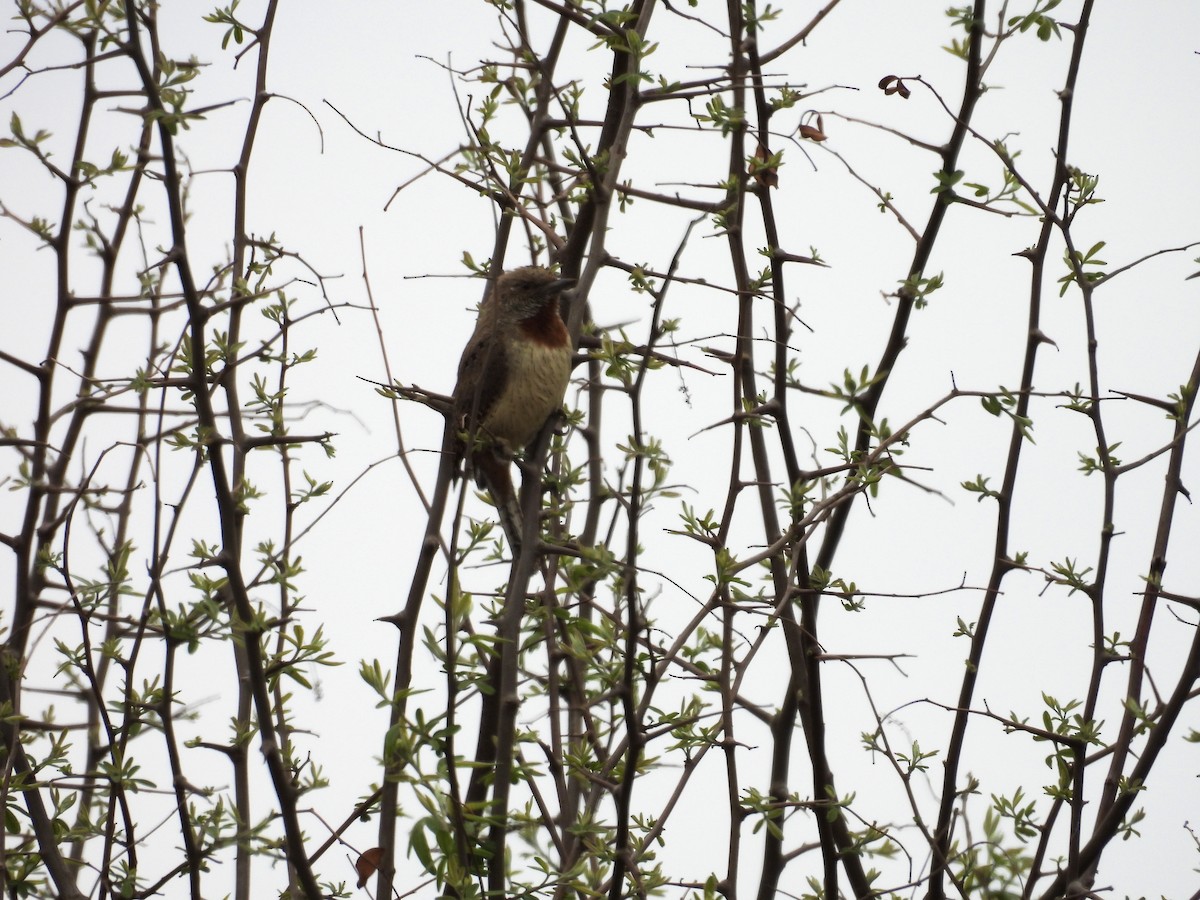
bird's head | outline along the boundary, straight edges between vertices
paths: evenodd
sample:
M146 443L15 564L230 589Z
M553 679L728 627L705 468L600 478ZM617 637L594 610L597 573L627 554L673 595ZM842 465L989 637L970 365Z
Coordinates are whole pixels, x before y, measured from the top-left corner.
M496 280L493 298L503 316L512 321L522 321L537 315L551 303L557 304L561 293L573 284L572 279L563 279L548 269L538 266L529 266L507 271Z

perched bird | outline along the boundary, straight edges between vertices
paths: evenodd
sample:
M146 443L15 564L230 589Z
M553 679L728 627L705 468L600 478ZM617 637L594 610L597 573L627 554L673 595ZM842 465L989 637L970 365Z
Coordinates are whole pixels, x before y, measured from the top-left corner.
M491 493L512 546L520 543L520 514L509 466L512 455L534 438L549 417L560 408L570 378L572 349L568 332L559 312L561 293L573 283L540 266L529 266L505 272L496 280L493 290L481 305L475 329L460 359L449 427L454 429L455 452L464 460L466 472Z

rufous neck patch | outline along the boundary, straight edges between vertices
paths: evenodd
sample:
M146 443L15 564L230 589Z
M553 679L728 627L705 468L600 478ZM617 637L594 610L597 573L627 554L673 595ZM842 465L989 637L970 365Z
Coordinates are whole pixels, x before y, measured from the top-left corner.
M543 306L541 310L533 316L520 322L518 327L527 338L546 347L556 348L564 346L569 342L569 336L566 327L557 311L558 299L554 298Z

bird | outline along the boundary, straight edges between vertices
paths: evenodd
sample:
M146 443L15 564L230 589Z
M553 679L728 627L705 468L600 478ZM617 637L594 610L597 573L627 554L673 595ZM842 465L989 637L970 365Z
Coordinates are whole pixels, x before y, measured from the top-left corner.
M463 465L454 469L455 479L462 473L472 476L492 495L511 546L520 547L520 514L510 470L510 459L535 437L549 418L561 408L572 368L572 342L559 310L563 292L574 283L541 266L527 266L503 272L495 281L493 289L481 305L473 334L467 342L460 359L448 425L454 455Z

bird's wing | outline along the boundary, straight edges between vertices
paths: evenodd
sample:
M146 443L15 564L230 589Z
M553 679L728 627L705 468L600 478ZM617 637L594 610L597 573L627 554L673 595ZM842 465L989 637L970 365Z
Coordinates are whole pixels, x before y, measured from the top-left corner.
M477 424L484 421L489 411L503 392L508 371L506 356L507 351L503 341L494 339L494 335L477 332L468 343L460 360L458 382L454 395L456 406L456 420L461 429L469 432L476 429Z

